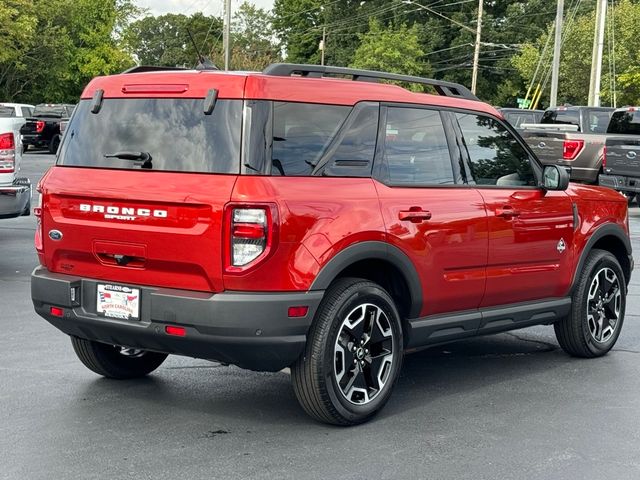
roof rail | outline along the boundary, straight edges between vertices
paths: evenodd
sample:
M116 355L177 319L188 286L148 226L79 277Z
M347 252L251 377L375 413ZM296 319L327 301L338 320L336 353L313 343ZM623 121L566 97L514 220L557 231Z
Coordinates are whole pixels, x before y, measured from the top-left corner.
M122 72L122 74L141 73L148 72L163 71L186 70L186 68L180 67L156 66L147 66L143 65L141 66L136 66L126 70Z
M464 86L456 83L420 77L366 70L329 66L298 64L275 63L268 66L262 73L266 75L281 76L300 76L314 78L321 78L327 75L339 75L350 76L355 81L377 82L380 80L388 80L427 85L433 87L439 95L451 97L457 97L472 100L477 100L479 99Z

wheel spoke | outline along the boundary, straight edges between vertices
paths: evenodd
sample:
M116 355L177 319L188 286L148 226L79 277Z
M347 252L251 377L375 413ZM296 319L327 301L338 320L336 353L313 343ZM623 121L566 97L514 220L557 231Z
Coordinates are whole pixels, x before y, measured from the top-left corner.
M601 343L607 342L613 335L617 327L620 314L622 294L620 290L620 284L618 276L615 271L608 267L604 267L594 275L592 282L589 288L587 302L587 326L592 337L596 342Z

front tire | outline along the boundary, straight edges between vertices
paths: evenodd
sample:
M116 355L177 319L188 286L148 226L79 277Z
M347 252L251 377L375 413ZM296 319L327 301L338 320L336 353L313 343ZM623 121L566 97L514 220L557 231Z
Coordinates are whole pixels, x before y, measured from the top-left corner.
M328 289L308 335L305 351L291 369L293 388L299 403L308 414L320 422L338 425L352 425L365 422L375 415L387 402L400 372L403 353L403 339L399 314L392 298L381 286L369 281L352 278L345 278L337 281Z
M143 377L158 368L167 358L166 354L134 349L101 343L75 337L70 337L76 355L85 366L94 372L105 377L115 379L127 379Z
M626 302L626 286L624 274L616 257L607 251L595 249L589 253L572 296L572 308L569 315L554 325L557 340L564 351L575 357L591 358L605 355L615 344L619 336L624 318Z

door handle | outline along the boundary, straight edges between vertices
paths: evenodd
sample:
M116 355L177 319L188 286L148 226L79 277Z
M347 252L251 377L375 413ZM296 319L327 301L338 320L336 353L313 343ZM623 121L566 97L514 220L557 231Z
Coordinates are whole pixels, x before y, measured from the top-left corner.
M511 205L505 205L496 209L496 216L508 219L520 216L520 212L514 209Z
M431 212L423 210L421 207L409 207L411 208L408 210L399 211L398 216L399 220L404 221L409 221L412 223L420 223L427 220L431 219L432 215Z

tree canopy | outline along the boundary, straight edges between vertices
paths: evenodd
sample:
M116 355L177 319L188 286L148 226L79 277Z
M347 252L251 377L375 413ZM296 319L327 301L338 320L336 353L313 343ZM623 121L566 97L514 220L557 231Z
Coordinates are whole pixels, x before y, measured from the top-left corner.
M470 86L478 5L477 0L275 0L273 10L266 11L246 2L234 10L231 38L231 69L261 70L270 63L284 60L297 63L321 63L320 42L325 32L325 64L382 70L415 75L426 75ZM222 18L189 12L153 16L135 6L135 0L0 0L0 101L74 101L91 77L117 72L136 64L194 67L198 60L196 49L222 67ZM496 105L515 106L517 97L523 97L531 85L543 87L542 105L548 101L551 49L556 2L549 0L485 0L479 66L478 97ZM609 13L603 67L602 102L611 102L615 77L618 104L637 104L640 100L640 31L640 0L614 0L615 11ZM596 0L566 0L564 39L560 75L560 98L561 102L586 103L588 88Z

